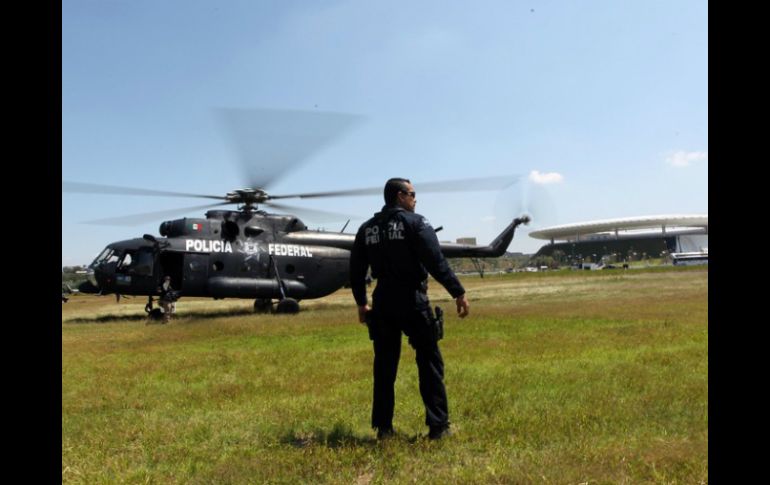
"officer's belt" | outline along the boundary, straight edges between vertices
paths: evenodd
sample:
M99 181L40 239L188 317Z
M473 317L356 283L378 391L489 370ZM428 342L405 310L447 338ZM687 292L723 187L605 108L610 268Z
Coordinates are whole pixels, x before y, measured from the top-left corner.
M394 280L379 278L377 283L378 287L381 287L386 290L418 290L423 292L427 291L427 279L422 281L416 282L406 282L402 280Z

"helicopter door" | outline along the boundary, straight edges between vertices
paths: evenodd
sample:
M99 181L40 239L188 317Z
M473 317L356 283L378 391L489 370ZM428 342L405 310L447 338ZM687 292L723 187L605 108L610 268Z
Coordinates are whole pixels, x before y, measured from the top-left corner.
M205 254L188 253L184 255L184 264L182 290L183 294L190 296L202 296L206 294L208 274L208 262L209 256Z
M164 276L170 276L172 288L179 290L183 290L182 285L183 280L182 275L182 270L183 256L181 253L166 251L161 253L159 258L160 268L159 274L156 276L159 286Z

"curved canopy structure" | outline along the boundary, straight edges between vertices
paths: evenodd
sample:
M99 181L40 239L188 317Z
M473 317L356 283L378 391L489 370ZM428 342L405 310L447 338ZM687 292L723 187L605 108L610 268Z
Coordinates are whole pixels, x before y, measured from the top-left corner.
M683 231L703 234L708 234L708 214L688 214L686 215L658 215L602 220L555 226L528 233L533 238L549 240L553 243L555 240L578 241L590 239L594 236L612 236L619 237L621 231L649 229L660 229L663 235L674 231L679 232Z

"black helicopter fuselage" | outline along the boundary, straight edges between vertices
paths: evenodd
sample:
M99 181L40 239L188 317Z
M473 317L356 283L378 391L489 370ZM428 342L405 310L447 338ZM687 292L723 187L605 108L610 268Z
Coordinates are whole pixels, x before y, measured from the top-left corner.
M229 298L280 299L286 297L301 299L319 298L335 291L347 282L349 250L353 242L353 235L309 230L298 218L292 216L272 215L259 212L209 211L206 218L186 218L163 222L160 227L161 238L149 236L112 243L91 264L90 284L80 289L87 292L116 293L124 295L155 295L162 278L167 275L172 278L172 286L186 296ZM308 233L317 235L334 234L334 238L322 245L292 240L291 236Z
M257 211L252 212L213 210L206 213L206 218L186 218L163 222L160 227L160 237L148 236L109 244L89 267L89 281L79 287L82 292L91 293L152 296L157 294L159 284L164 276L170 276L173 287L184 296L223 298L247 298L261 300L292 298L296 300L320 298L332 293L349 282L349 256L356 235L308 229L297 217L289 215L275 215ZM502 255L510 243L516 226L527 220L516 219L488 246L476 246L442 243L441 248L446 257L493 257Z

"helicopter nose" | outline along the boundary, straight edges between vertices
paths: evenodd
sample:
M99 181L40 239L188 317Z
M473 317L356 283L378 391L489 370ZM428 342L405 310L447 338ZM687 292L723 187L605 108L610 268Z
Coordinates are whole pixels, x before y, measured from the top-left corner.
M78 286L78 290L83 293L99 293L100 290L96 279L94 269L89 269L86 274L87 274L87 280Z
M93 294L99 293L99 287L95 285L90 281L86 281L78 285L78 291L82 293Z

